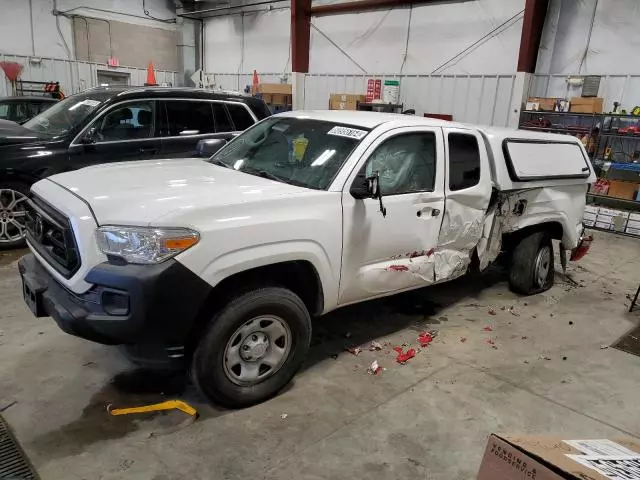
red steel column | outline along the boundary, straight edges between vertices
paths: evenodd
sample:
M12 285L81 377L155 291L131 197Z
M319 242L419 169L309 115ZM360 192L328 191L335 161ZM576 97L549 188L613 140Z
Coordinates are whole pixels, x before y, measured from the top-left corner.
M545 19L548 6L548 0L526 0L517 68L518 72L534 73Z

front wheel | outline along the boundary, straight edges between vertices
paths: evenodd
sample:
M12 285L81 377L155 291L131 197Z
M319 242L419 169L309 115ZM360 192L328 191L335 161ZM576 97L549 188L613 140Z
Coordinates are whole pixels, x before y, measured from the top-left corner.
M11 249L21 247L25 245L25 219L29 186L19 182L4 182L0 184L0 249Z
M199 389L211 400L226 407L235 408L246 407L263 401L277 394L292 379L304 360L308 351L311 337L311 322L309 313L301 299L291 291L281 287L267 287L241 294L228 303L212 320L207 332L196 348L192 364L192 376Z
M555 272L554 265L554 256L551 238L544 232L535 232L520 240L511 255L511 263L509 275L509 286L515 292L527 295L531 295L548 290L553 285Z

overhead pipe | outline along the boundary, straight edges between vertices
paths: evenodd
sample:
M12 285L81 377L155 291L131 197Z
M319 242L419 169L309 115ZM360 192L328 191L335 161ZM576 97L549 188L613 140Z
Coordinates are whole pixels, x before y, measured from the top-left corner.
M371 10L413 5L425 3L431 3L435 0L359 0L351 2L313 6L311 8L311 15L316 16L351 13L366 11Z

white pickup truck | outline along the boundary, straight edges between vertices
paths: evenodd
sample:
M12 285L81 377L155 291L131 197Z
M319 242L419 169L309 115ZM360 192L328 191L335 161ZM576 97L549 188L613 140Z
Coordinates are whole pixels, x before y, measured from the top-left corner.
M126 345L130 357L149 366L189 365L195 382L211 400L232 407L248 406L273 396L289 382L307 355L311 336L311 318L349 304L452 280L472 269L485 270L502 251L508 260L510 288L525 295L550 289L554 280L553 239L558 240L564 264L566 250L573 250L574 259L584 254L582 219L588 185L595 177L583 145L574 137L465 125L410 116L344 111L296 112L268 117L218 150L210 159L147 161L102 165L53 176L34 184L26 222L31 253L19 261L25 301L36 316L51 316L65 332L101 343ZM211 151L221 147L219 139L208 144Z

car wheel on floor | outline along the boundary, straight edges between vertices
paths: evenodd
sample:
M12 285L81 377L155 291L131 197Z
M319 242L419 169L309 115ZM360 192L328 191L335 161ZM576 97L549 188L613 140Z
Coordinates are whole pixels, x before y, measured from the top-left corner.
M25 217L29 190L29 186L21 182L12 182L0 182L0 249L11 249L21 247L25 245Z
M240 408L259 403L275 395L289 383L304 360L308 351L311 337L311 320L308 310L300 298L288 289L277 287L265 287L242 294L232 300L214 316L208 329L196 348L193 356L191 374L197 386L213 402L232 408Z
M514 249L511 255L511 262L509 274L509 284L512 291L526 295L530 295L546 291L553 285L555 272L553 247L551 239L546 232L535 232L521 239Z

